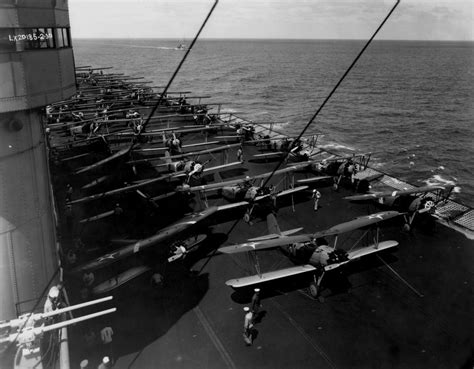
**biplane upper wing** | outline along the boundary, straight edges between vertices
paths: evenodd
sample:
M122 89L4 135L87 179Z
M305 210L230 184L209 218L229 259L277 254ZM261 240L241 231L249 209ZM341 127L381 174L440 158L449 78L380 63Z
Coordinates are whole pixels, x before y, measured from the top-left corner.
M251 286L261 283L279 279L304 273L313 272L317 269L314 266L307 264L304 265L300 265L274 271L263 273L259 275L255 275L239 278L229 280L224 283L229 286L233 288L239 288Z
M218 251L223 253L230 254L251 251L280 247L286 245L293 243L310 242L313 236L312 234L305 234L301 235L298 235L286 237L281 237L277 238L258 241L252 241L244 243L227 246L219 248Z
M202 155L207 154L228 150L234 148L236 148L240 146L240 144L231 144L229 145L225 145L210 149L202 150L200 151L188 152L176 155L169 156L165 157L161 157L150 159L148 159L149 161L154 160L164 160L162 161L169 160L182 159L186 157L193 157Z
M396 190L392 191L376 192L367 194L344 197L344 199L352 201L361 201L380 198L401 196L415 194L421 194L440 190L444 190L448 188L447 186L437 185L427 186L419 187L411 189L403 190Z
M197 213L193 213L188 215L176 222L164 228L159 230L156 234L152 236L127 245L84 264L74 269L73 272L97 269L108 265L151 247L161 243L169 241L176 237L181 233L189 229L219 211L225 210L242 206L247 206L247 202L242 202L221 206L216 206L210 207Z
M84 173L88 171L93 170L110 162L116 159L126 155L131 151L132 147L132 145L131 145L127 148L123 149L108 157L95 163L88 166L82 168L76 171L75 174L79 174Z
M169 174L154 178L141 181L139 183L119 188L105 192L101 193L95 194L71 201L68 203L75 204L94 200L110 196L117 195L128 192L134 191L144 186L150 185L150 184L172 178L177 174L176 173Z
M191 128L181 128L177 127L154 131L144 132L141 133L142 136L161 136L165 133L168 132L172 132L176 134L181 134L197 132L213 130L217 129L215 128L217 127L209 126L199 126L201 127ZM127 136L136 136L136 133L132 131L128 131L126 132L122 132L116 133L116 135Z
M307 189L309 187L307 186L300 186L298 187L292 188L278 192L275 196L278 198L291 194L303 191ZM257 202L267 197L272 196L269 194L265 194L267 195L263 195L255 197L254 202Z
M351 155L340 156L336 155L332 155L332 156L323 160L326 162L328 162L346 160L360 158L362 158L371 155L371 153L361 153L355 154L355 153Z
M327 235L332 235L344 233L352 231L370 225L399 216L404 214L397 211L385 211L383 212L375 213L368 215L359 217L354 219L347 222L341 223L330 228L324 231L316 233L317 237Z
M217 141L206 141L208 142L203 142L192 144L187 145L183 145L181 148L183 149L196 147L203 146L219 144L221 142ZM134 150L134 152L139 152L137 153L144 152L155 152L166 151L170 149L167 147L154 147L152 148L147 148Z

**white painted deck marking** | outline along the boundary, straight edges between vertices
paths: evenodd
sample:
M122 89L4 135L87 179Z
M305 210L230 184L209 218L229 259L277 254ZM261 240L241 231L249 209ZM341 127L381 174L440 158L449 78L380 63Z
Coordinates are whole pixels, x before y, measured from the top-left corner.
M236 368L236 366L229 354L216 334L210 325L208 321L204 315L199 307L195 307L193 310L216 348L220 352L221 356L227 367L227 368L234 369Z

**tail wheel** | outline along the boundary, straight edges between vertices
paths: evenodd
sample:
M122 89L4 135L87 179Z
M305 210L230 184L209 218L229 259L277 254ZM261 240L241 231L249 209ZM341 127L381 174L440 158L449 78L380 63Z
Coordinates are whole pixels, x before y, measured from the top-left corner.
M409 232L411 228L409 223L405 223L403 227L403 230L407 232Z

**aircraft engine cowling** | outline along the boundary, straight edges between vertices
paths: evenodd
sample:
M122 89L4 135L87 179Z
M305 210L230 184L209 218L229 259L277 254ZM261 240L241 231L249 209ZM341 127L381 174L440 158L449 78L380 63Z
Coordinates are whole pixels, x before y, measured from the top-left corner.
M421 200L418 210L431 214L432 214L435 212L436 208L435 202L430 198L423 198L425 199Z
M238 191L236 187L231 186L227 186L222 188L222 196L226 199L230 201L232 201L236 199L236 196Z
M347 252L343 250L339 249L334 250L333 248L327 245L318 246L311 256L310 261L310 265L324 267L331 264L338 263L342 262L347 260Z
M408 211L412 212L419 211L424 212L433 213L436 207L434 202L431 198L427 197L422 199L418 197L417 197L410 203L408 207Z
M168 170L171 172L176 172L180 169L177 168L180 166L180 162L173 162L169 164L168 165Z

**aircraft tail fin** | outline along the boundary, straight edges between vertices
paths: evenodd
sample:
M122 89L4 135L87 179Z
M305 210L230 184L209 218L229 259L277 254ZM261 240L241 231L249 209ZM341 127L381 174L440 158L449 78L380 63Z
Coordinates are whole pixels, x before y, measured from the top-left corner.
M172 162L171 158L170 157L170 153L167 149L165 152L165 160L166 164L171 164Z
M273 234L280 235L281 235L281 231L275 216L273 213L269 213L267 216L267 226L268 232L271 236Z
M272 213L267 215L267 224L268 234L266 235L250 239L248 241L254 242L268 240L288 236L298 232L302 230L302 227L284 231L281 231L276 218L274 214Z

